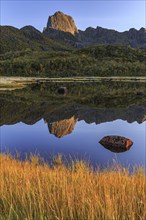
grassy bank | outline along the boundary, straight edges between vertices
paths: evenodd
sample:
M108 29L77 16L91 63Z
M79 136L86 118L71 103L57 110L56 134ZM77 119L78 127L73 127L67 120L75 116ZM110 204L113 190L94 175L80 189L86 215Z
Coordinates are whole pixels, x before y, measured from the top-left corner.
M38 164L38 157L32 157L30 161L21 162L6 155L0 155L0 186L1 184L0 193L0 219L6 220L10 219L45 220L68 220L66 219L79 220L93 219L100 220L141 220L145 219L145 193L146 187L144 174L139 170L131 175L127 170L118 169L114 170L95 171L87 166L84 162L78 161L68 168L62 164L60 159L55 160L55 164L53 168L46 164Z

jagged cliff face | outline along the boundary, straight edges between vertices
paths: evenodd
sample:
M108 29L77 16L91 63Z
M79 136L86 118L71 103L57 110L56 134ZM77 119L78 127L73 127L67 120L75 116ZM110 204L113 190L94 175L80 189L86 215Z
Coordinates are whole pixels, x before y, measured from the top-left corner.
M73 131L76 124L78 120L78 119L73 116L72 118L71 116L71 118L58 121L48 124L48 126L50 133L55 135L56 137L60 138L71 133L73 132L71 131Z
M146 29L142 28L139 30L132 28L128 31L120 32L100 27L95 28L89 27L84 31L78 30L74 21L72 17L61 12L56 12L55 14L49 17L48 21L47 26L42 33L33 27L31 26L26 26L20 29L9 26L0 26L1 40L0 45L1 49L1 53L12 51L24 50L28 48L35 50L42 50L44 51L52 49L59 50L67 50L73 46L77 48L100 44L123 45L128 45L135 48L146 48Z
M90 27L83 31L79 31L78 38L78 46L83 46L83 47L91 45L99 44L103 44L122 45L129 45L133 47L146 47L146 31L143 27L139 30L137 30L133 28L128 31L123 32L119 32L117 31L104 28L100 27L94 28Z
M46 29L44 30L48 32L51 28L52 29L65 32L72 33L70 34L74 35L79 32L78 31L78 30L72 17L63 13L59 11L60 12L56 12L54 15L50 16L49 17Z
M78 30L74 21L72 17L61 12L56 12L55 14L49 17L48 21L47 26L44 30L44 34L50 37L59 39L69 43L76 47L84 47L92 45L101 44L123 45L128 45L134 47L146 47L146 31L143 27L139 30L132 28L129 31L121 32L100 27L95 28L89 27L84 31Z

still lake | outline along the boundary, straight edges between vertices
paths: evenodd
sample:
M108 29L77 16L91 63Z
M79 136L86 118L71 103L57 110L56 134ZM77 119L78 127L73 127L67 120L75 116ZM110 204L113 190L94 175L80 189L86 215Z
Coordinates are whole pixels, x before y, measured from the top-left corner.
M62 154L66 160L78 158L88 160L94 166L107 167L115 161L119 162L123 167L139 165L145 166L146 128L146 95L137 95L138 92L145 91L146 83L142 82L118 82L102 81L100 82L44 82L34 83L20 90L8 91L1 91L1 152L7 152L16 155L19 151L21 160L32 154L38 154L48 161L50 161L53 155ZM103 147L99 142L103 137L108 135L117 135L126 137L132 140L133 144L130 149L124 152L120 153L113 152ZM58 87L64 86L68 89L65 95L58 94Z

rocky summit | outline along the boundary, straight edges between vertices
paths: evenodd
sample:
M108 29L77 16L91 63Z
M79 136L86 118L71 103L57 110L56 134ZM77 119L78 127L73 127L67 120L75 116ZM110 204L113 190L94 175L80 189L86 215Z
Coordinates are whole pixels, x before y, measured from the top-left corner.
M44 28L43 32L38 31L37 29L29 25L24 27L20 29L14 27L8 26L0 26L1 39L0 44L0 53L3 53L11 51L18 51L28 49L28 48L34 50L42 51L55 50L57 51L72 50L74 46L76 48L84 48L88 46L101 45L107 45L130 46L134 48L146 48L146 29L142 28L139 30L132 28L130 30L122 32L118 32L118 31L97 26L96 28L90 27L86 28L86 30L78 30L74 21L72 17L63 13L59 11L53 15L48 18L47 26Z
M72 17L63 13L59 11L54 14L55 15L49 16L47 27L45 27L43 32L44 34L45 35L54 39L61 40L67 42L76 47L84 47L92 45L101 44L123 45L128 45L132 47L146 47L146 31L143 27L139 30L132 28L129 31L119 32L115 30L109 29L104 28L97 26L97 28L88 27L85 31L79 30L78 30L74 21Z
M71 33L72 35L76 35L74 34L78 33L78 30L72 17L63 13L59 11L54 14L55 15L49 16L47 26L45 29L46 32L50 31L50 29L54 29L60 31Z

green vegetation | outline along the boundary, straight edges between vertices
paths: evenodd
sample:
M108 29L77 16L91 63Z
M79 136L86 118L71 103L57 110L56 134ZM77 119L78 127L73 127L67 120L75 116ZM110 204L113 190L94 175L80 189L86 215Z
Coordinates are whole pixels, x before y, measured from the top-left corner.
M35 220L68 220L99 220L103 219L130 220L145 220L145 195L146 189L144 172L142 168L135 169L130 175L128 169L124 169L117 165L115 165L111 168L103 170L98 169L94 170L83 161L76 161L67 166L63 163L60 155L54 159L52 166L49 165L36 156L32 156L27 160L23 162L13 158L9 155L4 155L0 154L0 181L1 185L0 192L0 220L16 220L20 219Z
M0 55L0 69L1 75L12 76L28 76L51 77L58 77L81 76L146 76L146 71L145 66L146 54L144 49L135 49L128 46L99 45L82 49L75 49L71 51L40 51L28 49L19 51L8 52Z
M33 27L31 26L26 26L20 29L14 28L16 27L6 26L0 26L1 39L0 40L0 53L3 54L10 52L13 58L13 53L15 52L22 56L23 51L45 51L47 50L52 51L66 50L71 48L71 46L67 45L63 42L58 40L54 40L48 37L46 37L39 31Z
M85 110L82 112L86 112L87 108L100 110L102 113L102 109L117 109L121 110L119 114L123 117L122 108L124 112L130 105L133 110L135 106L146 106L146 95L140 96L136 93L140 91L145 91L146 86L146 82L132 82L117 82L107 81L103 80L99 82L43 82L33 83L25 88L19 90L9 91L1 91L1 100L0 104L1 114L0 123L1 125L6 124L17 123L18 121L22 121L26 123L34 123L42 118L48 118L52 113L55 115L60 115L64 118L69 118L77 113L80 108ZM59 95L57 91L60 86L64 86L67 87L68 93L65 95ZM142 114L138 118L138 113L135 112L138 121L142 121Z

